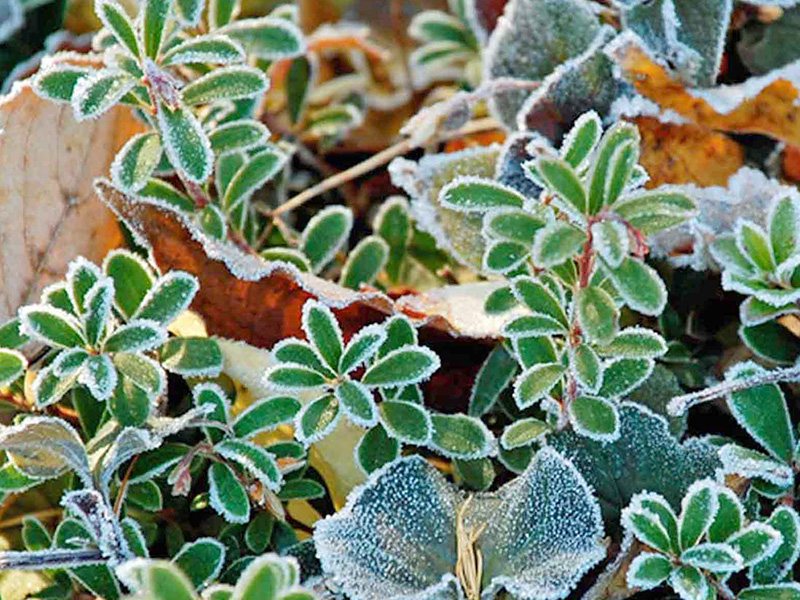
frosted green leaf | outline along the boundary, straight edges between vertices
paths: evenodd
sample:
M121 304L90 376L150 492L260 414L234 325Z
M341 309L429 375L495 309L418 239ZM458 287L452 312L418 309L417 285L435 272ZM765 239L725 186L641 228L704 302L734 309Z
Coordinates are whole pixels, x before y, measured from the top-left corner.
M149 417L152 405L148 394L126 377L122 376L115 381L116 385L112 390L113 392L108 400L108 407L111 413L123 427L141 427Z
M33 89L40 97L59 102L71 102L74 90L79 81L91 74L93 70L83 67L68 65L59 65L40 70L33 78Z
M194 26L198 25L205 6L204 0L176 0L174 8L178 19L183 25Z
M237 149L246 150L265 143L269 135L268 129L258 121L251 119L242 119L224 123L213 130L209 136L212 149L218 154Z
M770 556L765 558L753 566L750 571L750 580L757 584L765 584L778 582L788 574L800 556L800 516L793 508L786 506L780 506L772 512L767 524L781 534L782 540L775 552Z
M684 565L674 569L668 580L669 584L679 595L682 599L689 600L706 600L708 592L708 582L700 571L695 567Z
M269 512L265 511L257 514L249 523L245 531L245 541L249 549L256 554L263 554L266 550L269 544L274 528L275 519Z
M477 374L471 391L468 412L471 416L480 417L492 408L502 392L507 388L518 371L517 362L503 344L498 344L489 354Z
M50 405L60 400L63 395L73 388L80 374L79 372L73 372L72 374L61 377L56 376L52 367L46 367L39 370L32 387L35 403L37 407L42 408Z
M552 291L539 280L529 277L522 276L514 279L512 289L515 297L529 309L534 313L538 313L550 316L562 324L566 329L570 326L562 304Z
M272 148L267 148L251 156L235 173L226 188L222 204L229 213L241 203L249 201L254 192L262 187L275 176L283 167L288 157L283 153Z
M582 331L591 341L601 344L610 342L617 334L619 326L619 313L613 298L604 290L597 286L589 286L579 290L576 296L576 305L578 321Z
M281 341L273 347L272 352L273 357L279 362L284 363L290 363L307 367L319 373L329 379L334 379L336 375L336 370L325 365L322 358L317 350L308 342L294 338L288 338Z
M633 143L638 146L640 137L637 127L631 123L619 122L607 130L601 139L595 155L589 177L589 214L596 214L607 202L606 194L608 187L608 182L611 176L611 163L617 149L626 143Z
M20 472L12 462L9 461L0 468L0 491L5 492L23 492L43 482L43 480L38 478L29 477Z
M764 386L760 386L736 392L726 396L728 406L738 423L773 456L788 464L792 462L796 442L786 401L780 388L775 384ZM752 377L764 371L752 362L738 364L726 374L726 379L733 380Z
M439 202L446 208L461 212L485 212L492 209L507 207L521 208L526 200L516 190L490 180L476 177L461 177L444 186L439 193Z
M47 286L42 292L40 299L42 303L64 311L72 315L76 315L79 311L76 308L70 296L70 291L67 286L66 282L60 282ZM27 342L30 338L27 336L25 338Z
M728 538L727 543L740 554L743 560L744 566L751 566L774 554L782 543L781 533L767 524L755 522Z
M308 95L313 85L311 85L315 78L313 63L306 56L298 56L292 60L287 77L286 85L287 95L288 110L291 122L294 124L299 122L306 107Z
M634 496L630 505L623 510L621 516L621 522L622 526L644 544L660 551L665 554L669 554L672 549L672 541L658 514L642 504L642 499L650 497L647 493Z
M710 542L720 543L725 541L741 529L745 519L743 506L737 495L733 491L726 487L721 487L718 491L718 508L715 516L708 530L707 535Z
M208 22L210 29L215 30L230 23L239 12L241 7L239 0L209 0L208 7Z
M701 543L684 551L681 555L681 561L685 564L716 573L729 573L740 570L744 567L742 557L734 548L727 544L719 543Z
M609 166L609 173L604 194L604 203L607 205L612 205L629 185L639 158L639 144L631 140L618 146L611 158Z
M602 354L616 357L635 358L657 358L663 356L667 351L666 341L655 331L639 326L626 328L617 334L611 342L600 348Z
M304 35L296 25L283 19L267 17L238 20L217 31L226 35L241 44L249 55L268 60L277 60L297 56L304 53L306 45Z
M361 285L369 285L374 281L386 264L389 256L390 249L387 243L380 237L376 235L370 235L360 241L349 253L340 277L340 284L348 288L356 290L360 289Z
M282 424L291 422L301 407L300 403L296 398L289 396L272 396L255 402L242 412L238 416L232 425L234 435L239 438L248 439L260 433L273 430Z
M281 261L292 265L302 272L311 272L311 267L309 261L301 252L292 248L278 247L272 247L259 252L261 257L268 261Z
M137 197L144 199L154 199L172 206L181 211L189 213L193 212L195 208L193 201L187 196L168 183L159 179L151 178L142 189L138 192ZM164 162L164 157L162 154L162 165Z
M19 317L15 317L0 325L0 347L11 349L17 348L28 341L28 337L22 333L20 327L21 323Z
M326 383L325 377L316 371L299 365L286 364L273 367L267 370L264 375L264 383L276 389L284 391L295 391L322 386Z
M21 308L19 312L20 321L25 333L51 346L63 348L82 346L86 343L82 333L80 324L75 317L62 310L43 305L34 305Z
M385 329L379 325L374 324L365 327L358 331L350 340L346 346L341 357L338 367L338 373L346 374L361 365L372 357L383 343L386 337Z
M512 290L511 286L503 286L492 291L487 297L484 305L484 309L488 315L493 315L501 314L510 310L517 305L517 300Z
M647 552L643 552L634 559L628 568L626 579L627 584L629 588L641 588L647 590L654 588L662 584L670 574L672 570L672 565L669 559L661 555Z
M30 551L45 550L50 548L52 542L50 534L40 520L33 516L27 515L23 517L21 534L26 550Z
M224 391L217 384L209 383L202 383L193 387L192 393L194 404L197 408L204 407L210 412L205 413L207 420L227 425L230 417L230 401ZM222 430L216 427L204 427L205 433L211 442L217 442L223 437L224 433Z
M456 560L456 514L463 501L461 494L433 467L418 456L398 459L373 473L367 483L350 496L344 509L317 524L315 543L324 571L331 574L349 596L372 600L390 597L459 598L459 585L453 574ZM600 542L602 526L597 505L586 485L568 461L548 448L539 453L522 476L493 494L477 494L466 508L465 524L470 527L486 524L481 546L484 562L484 594L491 598L503 588L517 597L565 597L585 572L604 556ZM564 514L573 515L571 519L556 518Z
M735 228L736 244L739 252L747 258L751 263L756 268L766 272L772 272L775 268L775 263L767 234L759 227L753 223L748 221L738 221Z
M339 420L340 408L338 400L332 395L325 395L308 403L297 413L295 421L295 435L299 441L308 446L327 436L334 428Z
M223 463L215 462L210 467L208 471L209 491L209 500L212 508L226 520L231 523L245 523L249 521L250 513L250 504L246 490L238 480L232 469Z
M776 460L761 452L739 446L732 443L725 445L719 449L719 456L724 468L725 472L739 475L750 478L760 478L774 485L783 486L790 485L792 478L791 468L783 462Z
M671 190L665 186L657 190L625 194L615 201L612 207L614 212L619 216L625 219L635 228L646 234L650 234L665 228L679 224L697 214L697 208L695 204L686 194Z
M109 356L105 354L101 355L92 355L87 359L79 376L78 382L86 386L94 398L101 401L107 400L112 394L118 383L118 374Z
M160 395L165 390L166 384L166 375L158 363L149 357L138 354L132 354L118 353L113 358L114 365L119 373L122 374L147 393L148 397L152 399Z
M82 367L85 362L89 357L89 352L82 348L73 348L59 352L51 364L52 372L58 377L63 377L74 373Z
M92 593L108 600L115 600L120 597L120 590L119 585L112 571L106 565L96 564L97 565L76 566L69 569L69 574ZM54 548L74 549L88 546L96 542L83 524L75 518L65 518L59 524L53 536L53 544Z
M326 495L326 491L323 485L314 480L308 479L289 479L283 486L278 495L281 500L299 500L324 498Z
M461 414L433 414L431 417L433 429L430 445L433 449L450 458L471 459L481 458L495 454L495 440L490 430L477 418Z
M775 201L771 206L768 221L770 242L773 255L777 264L781 264L795 254L800 248L800 201L797 196L786 196Z
M503 240L495 240L490 242L486 248L483 262L483 266L486 271L497 273L505 273L515 269L521 265L528 257L530 252L530 246L515 241Z
M72 307L71 312L79 315L85 313L86 310L85 301L88 294L102 276L100 269L93 263L82 257L78 257L69 264L66 278L67 290Z
M542 421L534 418L524 418L516 421L507 427L504 431L500 441L503 448L510 450L529 445L534 442L542 440L545 434L549 433L552 430L548 424Z
M364 121L364 114L356 105L349 103L333 104L310 112L307 119L305 131L308 135L320 138L343 136L347 131L359 126Z
M22 375L27 367L27 359L19 352L10 349L0 348L0 388L8 386Z
M575 169L580 169L585 167L592 152L599 141L602 133L602 123L598 114L594 111L589 111L579 116L572 128L565 137L561 145L560 154L565 161Z
M352 225L353 218L351 209L341 206L329 206L317 213L309 222L303 232L300 246L302 251L308 258L315 273L324 268L345 245L349 236Z
M145 261L129 251L121 249L117 249L110 252L103 261L103 271L114 281L114 302L116 307L128 319L133 315L152 286L154 281L153 273Z
M430 439L432 427L431 418L427 411L419 405L405 401L384 401L379 405L379 410L381 422L390 436L402 442L420 445L426 444Z
M172 562L182 570L189 578L194 588L201 589L218 577L224 563L225 555L225 546L215 539L206 537L197 539L190 543L185 544L176 555L172 558Z
M741 591L738 597L739 600L800 600L800 584L796 583L784 583L780 584L759 586L753 586Z
M613 441L619 438L620 432L619 414L614 403L604 398L593 396L578 396L569 403L569 412L570 422L578 433L594 440L605 442Z
M115 186L125 193L132 194L143 188L160 161L162 148L160 138L157 133L142 133L131 137L117 154L110 168L111 176Z
M252 97L262 93L268 88L269 82L262 70L252 67L242 66L219 67L186 85L181 92L181 98L186 105L192 105L207 104L224 100L238 100Z
M346 380L335 387L335 395L342 409L349 420L358 426L368 428L374 426L377 422L377 410L372 393L362 385L354 381Z
M543 399L559 382L566 369L561 363L539 363L525 370L516 380L514 386L514 398L518 407L523 410Z
M276 492L281 488L282 476L274 456L262 446L250 442L234 439L226 439L216 444L214 448L217 453L223 457L238 464L263 485L269 489Z
M152 481L148 481L128 486L126 490L125 502L150 512L156 512L163 509L163 496L157 484Z
M160 349L160 359L163 366L168 370L174 373L187 376L194 376L215 377L221 372L223 365L223 357L218 344L214 339L198 337L170 338Z
M404 315L396 315L384 321L385 337L377 352L377 357L382 358L392 351L407 345L417 345L418 341L417 331L409 319Z
M170 15L172 4L169 0L145 0L143 8L141 26L142 37L146 56L152 59L156 59L160 51L164 37L167 21Z
M594 248L602 259L612 268L617 268L621 265L623 260L627 257L630 249L630 244L629 235L626 227L621 223L614 221L602 221L591 225L591 231Z
M662 312L667 300L666 287L656 271L651 267L640 260L627 257L618 268L609 270L614 286L629 307L645 315L656 316Z
M440 361L436 353L425 347L401 347L380 358L371 366L367 369L361 379L362 384L369 386L391 387L408 385L421 382L429 378L440 366Z
M189 446L178 443L166 443L155 449L145 452L139 455L139 459L131 469L130 483L137 483L150 480L162 474L175 464L189 452Z
M163 104L159 103L157 114L158 124L166 154L171 164L185 177L190 181L196 183L203 183L211 174L213 167L214 155L207 137L196 117L187 109L178 106L174 111ZM150 0L150 2L159 2L162 0Z
M508 338L539 336L546 336L566 333L566 330L562 324L553 318L542 314L533 314L515 318L504 325L503 330L503 335Z
M597 354L593 351L591 347L585 344L581 344L569 350L569 366L577 382L587 391L591 393L596 393L602 384L603 376L603 369Z
M354 451L358 464L365 473L369 474L396 459L400 456L400 442L396 439L388 435L385 428L380 424L368 430L359 441Z
M103 69L85 77L80 78L75 86L71 100L75 118L79 121L97 117L111 108L136 85L136 80L121 70L109 69Z
M165 53L161 61L162 66L185 64L231 64L243 62L246 56L240 45L234 42L226 36L212 34L193 37L173 47Z
M303 305L302 314L302 327L312 345L313 345L330 368L336 372L343 352L343 339L341 330L335 317L329 308L317 300L309 300Z
M132 22L124 8L115 0L96 0L94 4L95 13L99 18L105 27L111 32L118 42L122 45L136 58L140 58L140 49L136 33Z
M225 240L227 237L227 224L225 216L219 208L214 204L208 204L196 213L196 221L201 230L212 238L219 240Z
M540 216L531 214L521 209L511 208L492 209L485 215L483 223L483 235L488 238L498 238L510 241L514 241L531 246L536 232L547 224L545 213Z
M150 320L136 319L116 329L105 341L103 345L103 351L108 353L125 352L144 352L156 348L165 342L167 338L166 332L157 322Z
M536 169L541 179L547 184L548 188L554 192L564 201L580 213L585 213L588 209L586 192L580 179L567 161L555 158L539 158L536 163Z
M689 487L681 505L682 509L679 520L679 535L680 547L685 550L695 545L706 532L712 523L718 507L717 492L716 484L709 480L702 480L696 482Z

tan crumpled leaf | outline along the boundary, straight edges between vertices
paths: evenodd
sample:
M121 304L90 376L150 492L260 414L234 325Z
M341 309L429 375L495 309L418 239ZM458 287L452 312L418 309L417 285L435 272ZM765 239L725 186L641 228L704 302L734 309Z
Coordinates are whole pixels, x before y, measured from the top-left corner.
M35 300L46 285L62 278L69 262L79 254L99 262L107 251L123 242L121 232L114 216L94 195L91 184L95 177L106 174L116 152L128 138L143 129L126 108L116 108L99 119L79 123L74 120L70 106L39 99L27 81L15 85L10 95L0 98L0 283L0 321L7 319L22 305Z
M800 144L800 112L798 84L799 76L796 65L790 65L761 77L754 77L743 83L699 90L688 89L670 75L665 67L656 63L643 47L636 36L624 34L611 44L609 53L621 68L622 73L641 95L657 103L662 109L671 110L698 125L721 131L740 133L759 133L793 144Z
M647 171L650 176L647 187L654 188L664 184L677 184L692 183L704 187L715 185L725 186L731 175L737 172L744 162L744 150L740 144L724 134L708 130L692 124L681 124L663 123L652 117L640 117L633 120L641 134L641 153L639 162Z

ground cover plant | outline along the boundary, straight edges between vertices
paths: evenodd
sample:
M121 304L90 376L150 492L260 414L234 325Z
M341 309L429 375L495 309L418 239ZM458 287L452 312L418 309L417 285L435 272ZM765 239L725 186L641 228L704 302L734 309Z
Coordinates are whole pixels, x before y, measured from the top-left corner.
M0 274L0 598L95 598L519 600L595 599L800 600L800 29L794 0L386 0L108 0L0 1Z

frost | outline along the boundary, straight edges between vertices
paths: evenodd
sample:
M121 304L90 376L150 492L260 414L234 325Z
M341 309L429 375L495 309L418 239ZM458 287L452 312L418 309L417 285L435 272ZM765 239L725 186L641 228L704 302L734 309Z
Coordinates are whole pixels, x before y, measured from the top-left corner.
M540 133L523 131L510 134L505 141L497 161L494 177L497 181L514 189L525 197L537 197L543 189L529 178L523 166L535 157L530 151L532 145L538 145L543 148L548 148L552 151L555 151L549 147L549 143Z
M633 119L639 117L651 117L656 118L659 122L668 124L683 125L691 122L671 109L663 109L656 103L645 97L638 94L626 94L620 96L614 100L609 110L609 118L615 121L623 119Z
M86 386L94 398L101 401L109 399L113 393L118 381L118 375L117 371L108 355L101 355L92 357L84 363L80 374L78 377L78 382Z
M96 490L79 490L65 493L61 500L62 506L71 514L79 518L94 539L103 556L108 560L107 564L112 568L118 564L133 557L121 528L119 521L111 507Z
M725 472L748 478L761 478L781 488L792 484L793 476L791 467L776 461L763 454L742 447L735 444L727 444L719 450L719 456Z

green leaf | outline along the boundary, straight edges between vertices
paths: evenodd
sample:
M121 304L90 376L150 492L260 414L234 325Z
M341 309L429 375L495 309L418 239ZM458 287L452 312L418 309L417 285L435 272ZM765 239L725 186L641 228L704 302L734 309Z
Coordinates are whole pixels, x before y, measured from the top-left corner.
M146 392L137 386L129 379L123 376L118 378L108 403L109 409L122 426L138 427L144 424L150 414L151 402Z
M618 147L631 141L638 146L640 139L637 127L631 123L619 122L606 131L601 140L596 152L589 178L590 184L589 191L588 212L595 215L606 203L606 197L607 183L611 174L611 162Z
M125 193L132 194L144 187L161 159L161 142L158 133L143 133L132 136L117 154L111 166L111 176L115 186Z
M227 237L227 225L225 217L221 210L214 204L208 204L196 214L197 223L202 230L211 237L218 240L225 240Z
M495 447L494 437L487 427L477 418L461 414L432 414L431 418L433 429L430 444L432 448L449 458L471 459L482 458L494 453Z
M80 80L91 74L93 70L88 68L69 65L59 65L39 70L33 80L33 89L40 97L59 102L70 102L75 88Z
M129 379L146 393L150 399L154 399L166 389L166 375L157 362L149 357L138 354L117 353L112 359L117 371Z
M436 353L425 347L402 347L392 351L380 358L371 366L367 369L361 379L361 383L367 386L393 387L414 384L428 379L440 366L440 361Z
M347 374L364 363L374 356L386 339L386 331L381 325L373 324L363 328L353 335L344 350L338 366L338 372L342 374Z
M217 443L214 449L219 455L238 464L263 485L275 492L281 488L282 476L274 456L262 446L249 442L229 438Z
M374 426L377 422L377 409L371 392L358 382L347 380L335 387L335 395L349 420L358 426L368 428Z
M314 370L298 365L287 364L273 367L266 371L264 377L264 382L277 389L287 391L296 391L323 386L327 381L324 376Z
M158 124L166 154L170 162L182 176L194 183L204 183L211 174L213 167L214 155L207 136L198 120L190 110L180 107L173 110L159 102L157 114ZM164 0L149 0L149 3L156 3Z
M275 519L270 512L265 511L257 513L250 522L245 531L245 541L249 549L256 554L263 554L269 545L271 536L274 529Z
M791 572L792 568L800 556L800 516L793 508L786 506L780 506L772 512L767 524L781 534L782 540L776 551L753 566L750 572L750 580L756 584L766 584L779 582Z
M340 411L339 403L334 395L329 394L318 398L306 404L297 415L295 421L296 438L306 446L313 444L328 435L334 428L338 422Z
M356 290L360 289L361 285L369 285L374 281L386 264L389 256L390 249L387 243L380 237L376 235L370 235L360 241L349 253L340 277L340 284L348 288Z
M558 265L571 258L579 252L588 239L585 233L576 227L563 221L557 221L536 232L533 248L533 261L537 266L545 268Z
M506 240L494 240L487 245L483 259L483 265L484 269L490 272L503 273L513 270L520 266L528 257L530 253L530 247L519 242Z
M547 287L539 280L529 277L522 276L515 279L513 283L513 290L514 296L530 310L534 313L539 313L552 317L562 324L565 328L569 329L569 323L564 309L560 301L551 290Z
M103 271L114 281L115 305L126 318L130 318L134 314L154 283L154 278L151 270L144 260L129 251L121 249L114 249L105 257L103 264Z
M727 540L727 544L740 554L744 562L744 566L751 566L772 555L777 551L782 542L781 533L767 524L754 522L733 535Z
M483 222L483 235L488 238L497 238L509 241L515 241L530 247L537 231L545 226L547 222L547 215L543 210L541 215L531 214L525 210L510 208L492 209L485 216Z
M619 312L613 299L606 291L597 286L589 286L579 290L576 297L577 318L582 331L590 341L600 344L608 343L616 336L619 328Z
M66 348L82 346L86 343L82 333L80 324L75 317L62 310L43 305L33 305L21 308L19 312L19 318L25 333L38 339L48 345L55 347Z
M529 445L534 442L542 440L545 434L549 433L551 429L547 423L534 418L524 418L516 421L507 427L504 431L500 441L503 448L510 450Z
M0 388L7 386L23 375L27 366L27 359L18 351L0 348Z
M776 460L761 452L739 446L735 444L725 444L719 451L719 456L726 472L749 478L760 478L774 485L782 487L790 485L793 477L791 467L783 462Z
M29 551L37 551L49 549L52 542L51 536L49 532L37 517L25 515L22 522L22 529L21 533L25 549Z
M708 530L707 535L710 542L720 543L725 541L741 529L744 523L744 508L738 497L733 491L726 487L721 487L718 491L718 508L714 518Z
M309 368L325 377L327 379L335 379L336 375L336 370L325 365L321 356L318 351L308 342L295 338L288 338L281 341L273 347L271 354L277 362L284 363L292 363L284 366L295 366L297 365Z
M161 363L167 370L180 375L193 376L216 377L221 372L223 365L223 357L218 344L214 339L198 337L184 337L182 338L170 338L161 348L159 352Z
M353 216L351 209L341 206L329 206L317 213L309 222L303 232L300 245L301 250L308 258L315 273L319 272L333 259L335 255L346 243L352 227Z
M656 271L651 267L640 260L627 257L617 269L609 269L614 286L628 306L644 315L655 316L659 315L663 310L667 300L666 287Z
M511 286L503 286L492 291L486 299L484 309L488 315L494 315L501 314L513 308L517 305L517 300L514 294Z
M520 208L524 205L525 199L516 190L487 179L483 179L472 177L462 177L444 186L439 193L439 203L449 209L461 212L485 212L491 209L506 207L513 207Z
M248 98L259 95L267 89L268 81L263 72L257 68L245 66L228 66L226 67L219 67L186 85L181 92L181 98L185 104L191 106L216 102L223 100L236 100Z
M15 317L0 325L0 348L14 349L26 343L29 338L23 334L20 327L21 323L19 317Z
M672 549L672 542L669 534L664 527L660 515L643 505L642 498L651 498L651 494L643 493L633 497L630 504L622 511L621 522L625 529L632 533L640 542L668 555Z
M241 7L241 2L238 0L210 0L208 4L208 14L207 18L210 29L215 30L228 24L237 16Z
M560 381L567 368L558 363L540 363L534 365L526 370L516 379L514 386L514 398L517 405L521 410L528 408L545 397Z
M604 398L593 396L578 396L570 402L569 407L570 422L577 432L591 439L604 442L613 441L619 438L620 432L619 414L614 403Z
M309 300L303 305L302 318L302 327L310 341L331 369L335 371L338 367L343 351L343 343L342 334L337 321L330 309L319 301Z
M299 500L323 498L327 495L324 487L316 481L309 479L292 479L285 483L279 494L280 500L290 500L295 499Z
M712 523L718 507L717 490L716 485L710 480L700 480L690 486L682 502L682 508L679 523L679 539L681 549L685 550L695 545L705 534Z
M800 248L800 214L800 201L797 197L787 196L777 200L772 204L768 221L769 225L769 235L772 253L777 264L781 264L795 254Z
M273 430L282 424L290 422L294 419L301 407L300 403L296 398L289 396L274 396L255 401L247 409L240 413L232 425L234 435L238 438L249 439L260 433Z
M592 393L596 393L602 384L603 376L603 369L597 354L593 351L591 347L585 344L581 344L569 350L569 364L577 382L588 391Z
M419 445L424 445L431 439L432 425L431 417L423 407L407 401L384 401L379 407L381 422L390 436L402 442Z
M175 11L179 21L184 25L193 26L197 26L199 22L205 7L205 2L202 0L177 0L175 4Z
M209 500L212 508L226 520L231 523L245 523L249 521L250 511L250 503L246 490L238 480L233 470L223 463L214 462L208 470L209 492Z
M200 538L192 542L185 544L178 553L173 557L172 562L180 568L190 579L193 587L199 589L204 587L218 577L224 563L225 555L225 547L218 541L212 538Z
M575 169L579 169L587 165L590 156L600 139L602 132L602 124L600 118L596 112L590 111L581 115L575 122L572 128L565 137L560 149L561 157Z
M638 142L629 141L618 146L612 156L609 167L609 176L606 183L604 198L605 205L612 205L622 193L630 181L639 157L639 146Z
M143 594L154 600L194 600L195 594L191 581L177 566L163 560L146 562L143 571L140 575L142 582ZM130 570L134 569L136 563L131 563ZM130 578L136 578L132 573ZM125 572L125 567L123 567L123 575Z
M130 485L126 488L125 502L147 511L154 512L161 510L163 507L163 497L159 487L153 481L149 481Z
M368 474L378 469L384 465L396 459L400 456L400 444L398 440L388 435L385 428L379 424L365 433L359 441L355 449L355 453L359 466Z
M240 45L223 35L210 34L193 37L186 40L173 47L166 52L160 62L161 66L169 66L183 64L230 64L244 62L245 54Z
M772 585L753 586L740 592L738 596L738 600L800 600L800 584L796 583L784 583Z
M166 332L156 321L136 319L116 329L105 341L103 345L103 352L110 353L125 352L129 353L136 352L144 352L156 348L164 343L167 338Z
M305 134L317 138L335 138L343 136L350 130L360 125L364 119L364 113L354 104L348 102L339 104L332 104L310 112L305 124Z
M681 555L681 561L685 564L716 573L729 573L743 569L742 556L733 548L727 544L717 543L701 543L684 551Z
M473 459L475 460L454 459L453 463L454 471L454 479L460 486L470 490L479 491L486 491L491 487L496 475L495 469L492 460L488 458Z
M796 442L786 401L780 387L773 385L760 386L732 393L726 397L728 406L738 423L773 456L788 464L792 463ZM764 371L753 363L741 363L728 373L726 379L734 380L752 377Z
M131 468L131 473L129 482L133 484L150 480L162 474L182 459L188 452L190 448L184 444L168 442L157 448L138 455L139 459Z
M578 176L567 161L559 159L542 157L536 161L536 168L539 175L549 188L567 203L567 207L574 207L580 213L586 213L588 208L586 192Z
M171 4L170 0L145 0L142 15L142 21L141 28L144 45L144 49L146 56L152 59L156 59L160 51L165 32L166 24L170 14Z
M764 231L759 227L751 222L740 220L737 224L735 231L737 248L756 268L766 272L772 272L776 267L768 237Z
M198 280L188 273L181 271L172 271L158 279L141 302L139 307L132 317L136 319L142 319L152 321L164 326L168 325L187 309L199 288Z
M80 121L91 118L96 118L113 106L137 84L136 80L123 71L112 69L104 69L79 79L74 88L71 102L76 120Z
M172 206L181 211L188 213L194 212L195 207L193 201L187 196L179 191L173 186L163 180L151 178L144 187L136 195L140 198L157 200ZM165 158L162 154L162 164Z
M300 272L311 272L311 266L307 258L299 251L291 248L279 247L272 247L264 250L260 252L260 256L267 261L279 261L290 264L297 268Z
M683 565L674 569L668 580L670 585L679 595L682 599L691 600L706 600L708 593L708 582L700 571L695 567Z
M602 354L615 357L634 358L657 358L663 356L667 351L666 341L655 331L638 326L634 326L625 329L618 333L611 342L600 348Z
M140 51L137 37L133 24L124 8L115 0L97 0L94 5L95 14L99 17L104 26L112 33L118 42L122 45L136 58L140 58Z
M314 76L312 69L312 64L306 56L298 56L292 60L287 76L286 85L288 112L292 124L298 123L303 113Z
M497 344L489 354L480 369L476 377L471 391L468 411L470 416L479 417L491 409L503 391L507 388L518 371L517 363L513 356L506 349L503 344Z
M252 119L240 119L221 124L212 131L209 137L211 146L215 153L220 154L233 150L247 150L263 144L268 140L269 131L262 123Z
M653 190L655 191L640 192L622 195L613 205L613 209L616 214L628 221L631 226L645 234L651 234L663 229L677 225L689 219L697 214L697 208L692 200L684 194L672 191Z
M287 20L271 17L263 17L239 20L222 28L218 32L226 35L241 44L249 55L268 60L276 60L298 56L305 52L305 39L303 34L297 26Z
M648 552L644 552L635 557L628 569L626 577L626 581L629 588L641 588L647 590L654 588L662 584L670 574L672 570L672 565L669 559L661 555Z
M603 221L592 224L591 229L593 247L601 258L612 268L618 268L629 254L630 248L630 241L627 228L621 223L614 221Z

